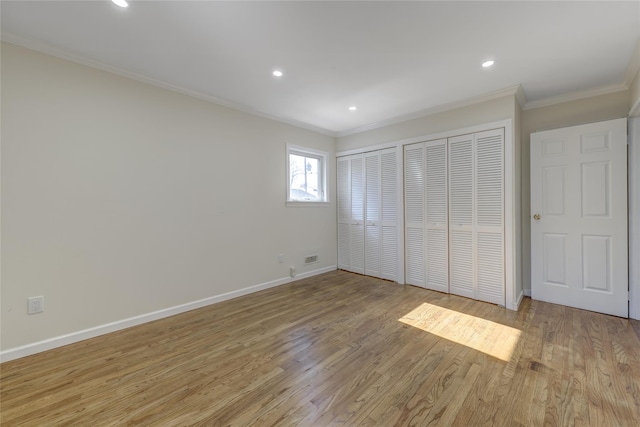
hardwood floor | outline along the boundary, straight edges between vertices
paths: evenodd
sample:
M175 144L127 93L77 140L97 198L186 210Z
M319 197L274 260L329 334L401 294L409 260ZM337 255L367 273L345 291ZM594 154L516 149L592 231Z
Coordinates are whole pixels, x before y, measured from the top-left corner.
M637 426L640 419L640 342L628 320L525 299L518 313L484 303L348 273L336 271L0 365L1 423L7 426L92 425L307 426L354 425L373 426L520 426Z
M636 320L630 319L630 322L638 338L640 338L640 321Z

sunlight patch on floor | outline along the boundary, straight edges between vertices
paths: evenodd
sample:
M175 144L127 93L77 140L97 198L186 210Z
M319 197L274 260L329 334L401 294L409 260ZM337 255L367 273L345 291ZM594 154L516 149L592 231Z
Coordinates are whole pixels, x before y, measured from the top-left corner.
M422 304L399 319L399 321L427 332L484 353L507 362L510 361L511 357L520 338L521 331L517 329L481 318L427 303Z

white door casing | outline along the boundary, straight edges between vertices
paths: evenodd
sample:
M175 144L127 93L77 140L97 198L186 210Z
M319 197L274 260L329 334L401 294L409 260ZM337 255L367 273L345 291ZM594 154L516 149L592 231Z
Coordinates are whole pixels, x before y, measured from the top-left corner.
M532 298L540 300L624 317L628 317L627 151L626 118L541 132L531 134L531 276Z
M629 222L628 226L629 230L629 300L629 318L640 320L640 261L640 220L640 116L629 118L628 157L628 166ZM640 108L640 101L638 105Z

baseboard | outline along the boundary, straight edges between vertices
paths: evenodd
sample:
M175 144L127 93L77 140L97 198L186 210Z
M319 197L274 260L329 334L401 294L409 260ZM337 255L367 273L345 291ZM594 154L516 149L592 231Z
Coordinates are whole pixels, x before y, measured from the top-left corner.
M518 311L523 298L523 292L520 292L520 293L516 298L514 303L509 303L508 301L505 305L505 309L506 308L509 310Z
M288 277L275 280L237 290L195 301L133 317L86 329L7 350L0 352L0 363L28 356L113 332L175 315L238 297L310 277L336 270L337 266L333 265L328 267L302 273L292 278Z
M529 289L524 289L523 292L524 296L529 297L531 297L531 290Z
M515 305L515 309L516 311L519 310L520 305L524 297L524 291L523 291L518 295L517 300Z

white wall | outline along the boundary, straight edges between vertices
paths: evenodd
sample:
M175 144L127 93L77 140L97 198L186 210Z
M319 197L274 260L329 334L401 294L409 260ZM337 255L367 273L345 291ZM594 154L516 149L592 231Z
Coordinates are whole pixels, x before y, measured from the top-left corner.
M335 173L335 138L261 118L15 46L2 43L2 171L2 232L1 347L3 351L175 306L288 277L289 265L295 265L299 273L336 266ZM285 146L286 142L329 152L329 207L285 207ZM45 313L27 316L27 297L44 295ZM321 263L303 268L302 256L318 252ZM286 262L278 264L277 254L284 253Z

